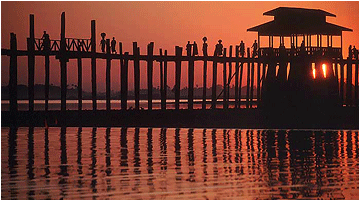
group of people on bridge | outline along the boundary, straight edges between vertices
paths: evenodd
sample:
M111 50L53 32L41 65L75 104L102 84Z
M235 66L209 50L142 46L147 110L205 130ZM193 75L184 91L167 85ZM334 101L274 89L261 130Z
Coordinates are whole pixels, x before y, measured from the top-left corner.
M352 47L350 44L349 49L349 58L354 59L358 59L359 52L357 48L356 50L355 44L352 49Z
M100 42L101 50L104 54L106 50L106 41L105 36L106 38L106 33L101 33L101 38L102 38ZM116 54L116 42L115 37L113 37L110 43L110 49L111 53Z
M188 56L195 56L199 54L198 51L197 43L194 41L194 43L192 45L189 40L186 46L187 57ZM219 39L217 44L215 45L214 56L218 56L216 57L223 55L223 46L222 41L223 40ZM203 56L208 56L208 48L207 37L203 37L203 46L202 48ZM245 43L241 40L240 44L236 47L239 48L239 53L241 57L244 57L245 55ZM258 45L256 40L255 40L251 48L252 48L252 56L254 57L258 55L257 53L258 51Z

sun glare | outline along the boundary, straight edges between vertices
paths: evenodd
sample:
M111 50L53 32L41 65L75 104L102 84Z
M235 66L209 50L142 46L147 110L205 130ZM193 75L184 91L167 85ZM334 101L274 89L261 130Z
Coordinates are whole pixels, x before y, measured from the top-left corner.
M322 68L324 76L325 79L326 77L326 64L322 64Z
M315 80L316 76L316 71L314 67L312 70L313 77Z

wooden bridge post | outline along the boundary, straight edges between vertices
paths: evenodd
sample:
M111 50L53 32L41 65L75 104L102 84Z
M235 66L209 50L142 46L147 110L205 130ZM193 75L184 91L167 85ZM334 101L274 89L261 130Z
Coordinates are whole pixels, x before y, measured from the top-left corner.
M49 58L50 48L51 47L47 48L44 47L45 55L45 111L48 111L49 94L49 87L50 73L49 75L50 67L50 62Z
M128 87L128 68L129 54L130 53L126 52L124 54L124 60L123 64L121 68L121 109L123 110L127 110L127 105Z
M232 77L232 62L230 59L229 64L229 73L228 78L227 93L227 104L229 104L230 98L230 88ZM230 46L229 51L229 58L231 58L232 57L233 47L234 46Z
M165 101L166 101L164 98L164 73L163 60L164 56L163 58L163 52L161 48L159 50L161 59L160 60L160 87L161 103L161 109L164 110L165 108L165 103L166 105Z
M67 84L67 61L66 48L65 29L65 13L64 11L61 15L61 32L60 51L60 58L61 78L61 111L64 112L66 111L66 104Z
M236 46L235 49L235 55L236 59L235 68L235 108L238 108L239 104L239 66L240 68L239 63L239 46Z
M348 57L347 62L347 68L346 72L347 70L346 85L346 105L348 106L352 106L352 58L350 57Z
M253 91L254 83L254 75L255 65L253 60L251 63L251 77L250 92L250 108L252 108L253 100L253 95L254 89Z
M92 20L91 23L91 51L92 55L91 60L91 73L92 91L92 101L93 111L96 111L97 109L97 94L96 89L97 85L96 80L96 42L96 33L95 20Z
M212 104L211 108L214 109L216 109L217 97L216 91L218 90L216 90L217 84L217 62L218 58L214 52L213 67L213 72L212 89Z
M110 47L110 39L106 39L106 57L107 55L106 62L106 110L109 111L111 110L111 97L110 99L111 93L111 83L110 85L111 80L110 76L111 68L111 61L110 54L111 56Z
M32 112L34 111L34 90L35 64L35 56L34 35L34 16L32 13L30 16L30 36L27 40L28 60L28 91L29 107L29 111Z
M17 39L15 34L11 32L10 37L10 47L11 53L10 60L10 64L9 75L10 73L9 80L9 85L10 107L10 112L12 116L16 114L18 110L17 97Z
M81 111L82 109L82 60L80 56L78 59L77 57L78 73L78 88L77 86L78 92L78 110Z
M344 102L344 63L345 63L343 59L341 59L340 62L340 97L341 103L343 106Z
M175 109L178 110L179 110L180 106L179 102L180 100L180 92L181 74L181 63L182 51L182 47L176 46L175 49L176 58L175 65L176 65L175 72Z
M139 49L137 45L137 42L133 42L133 46L134 64L134 81L135 99L135 109L138 110L140 109L140 75L140 71L139 54Z
M223 109L227 109L228 108L227 99L227 78L226 63L227 63L226 60L227 53L226 53L227 51L226 50L228 49L224 48L223 53Z
M249 108L249 97L250 93L249 95L250 91L250 67L251 69L250 62L251 57L250 52L250 48L247 48L248 61L247 66L247 87L246 102L246 108Z
M244 62L242 61L240 65L240 76L239 74L240 78L239 83L239 89L238 87L239 93L239 101L238 108L241 108L241 105L242 101L241 103L242 95L242 88L243 74Z
M207 58L208 60L207 56L204 55L203 71L203 92L202 109L206 110L206 100L207 84Z
M354 98L355 96L355 101L354 103L356 107L359 107L359 60L357 59L355 61L355 93ZM357 55L355 56L357 57Z
M163 60L164 64L164 85L163 83L164 89L164 109L166 109L167 92L167 50L165 50L164 53L164 62Z
M257 102L257 107L259 106L260 102L260 95L261 97L260 88L261 77L260 74L261 70L260 55L260 50L258 55L257 70L257 92L256 96Z
M147 73L148 91L148 110L152 110L152 99L153 81L153 56L154 42L150 42L147 47L148 58L147 59Z
M189 55L188 58L188 109L191 110L193 109L194 90L194 60L193 56Z

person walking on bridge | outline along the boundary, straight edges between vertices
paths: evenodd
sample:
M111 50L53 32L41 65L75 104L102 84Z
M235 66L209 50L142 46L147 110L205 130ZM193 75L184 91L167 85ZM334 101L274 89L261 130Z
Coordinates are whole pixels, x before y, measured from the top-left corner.
M45 33L47 32L45 30L44 33L41 39L43 39L43 44L42 44L44 52L45 51L51 50L50 49L50 41L49 34Z
M222 42L221 38L219 41L218 39L218 44L216 44L214 55L215 56L219 56L223 54L223 45L221 44Z
M257 54L258 48L257 40L255 40L252 46L253 50L252 58L253 56L254 58Z
M115 54L116 54L116 41L114 36L111 42L111 52Z
M240 56L243 57L245 56L245 45L243 41L241 39L240 48Z
M106 44L106 39L105 41L106 34L105 33L101 33L101 36L102 38L100 42L101 49L103 53L105 52Z
M186 46L187 54L187 56L191 56L191 50L192 46L191 48L192 44L191 46L190 42L189 40Z
M199 55L198 54L198 47L196 42L194 40L193 47L193 56Z
M203 45L202 49L203 53L203 56L207 57L208 55L207 51L208 45L206 42L207 42L207 37L203 37L202 41L203 39Z

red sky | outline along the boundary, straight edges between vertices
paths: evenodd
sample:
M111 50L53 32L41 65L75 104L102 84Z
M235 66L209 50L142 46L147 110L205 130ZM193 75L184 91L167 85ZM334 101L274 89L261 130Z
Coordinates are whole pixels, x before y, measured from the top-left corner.
M117 41L123 42L124 51L129 51L132 55L132 42L137 40L141 54L146 54L146 45L151 41L155 42L155 54L159 54L159 48L167 49L169 54L174 54L175 45L184 47L188 40L197 42L200 47L202 36L207 36L209 45L209 52L212 53L217 40L222 38L224 47L238 44L242 39L248 47L257 37L256 33L246 32L247 28L270 21L274 17L261 15L267 11L282 6L321 9L337 15L337 17L327 17L327 21L336 24L353 29L353 32L344 32L343 46L346 50L350 44L359 47L359 2L292 2L285 1L281 2L1 2L1 48L9 48L10 31L17 34L18 44L18 49L26 49L26 37L28 37L29 23L29 14L35 14L35 37L40 38L44 29L48 32L51 39L60 39L60 16L62 11L66 12L66 37L83 38L90 38L90 21L96 19L97 43L99 43L100 33L105 32L109 38L114 36ZM60 70L58 61L52 59L50 68L50 83L60 86ZM19 84L27 84L27 57L19 58ZM105 61L98 61L98 91L105 91ZM39 57L36 61L35 83L44 83L44 59ZM112 61L112 90L119 90L119 61ZM90 79L90 61L83 61L84 90L90 91L91 86ZM68 81L69 85L77 83L77 74L76 61L69 61L68 66ZM7 85L9 72L8 68L9 60L6 56L2 56L1 79L3 85ZM202 86L202 64L198 63L195 67L195 85ZM146 67L145 62L141 67L143 78L141 82L141 87L146 89ZM169 86L173 87L174 83L173 64L169 64ZM159 85L159 76L158 64L155 64L154 79L154 87ZM182 87L187 85L186 69L182 73ZM129 89L133 89L133 71L130 69ZM208 73L208 87L211 82L211 74ZM221 85L221 73L219 79Z

